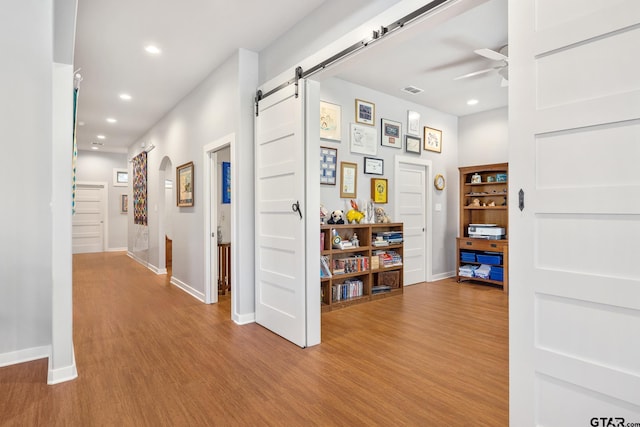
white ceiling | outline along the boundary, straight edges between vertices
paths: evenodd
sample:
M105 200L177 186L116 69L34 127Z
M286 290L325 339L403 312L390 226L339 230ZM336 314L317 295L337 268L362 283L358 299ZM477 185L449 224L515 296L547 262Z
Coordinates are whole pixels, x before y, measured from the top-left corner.
M247 0L239 1L217 0L183 0L179 2L150 0L79 0L75 58L75 68L81 68L82 79L79 100L77 137L79 149L89 149L94 142L104 143L100 150L108 152L124 152L209 74L240 47L259 52L320 5L325 0ZM500 79L495 72L459 81L452 81L457 76L496 64L473 53L474 49L486 47L496 50L506 43L507 0L491 0L486 3L410 40L403 40L401 50L392 43L384 43L342 64L337 72L337 77L446 112L460 116L503 106L507 104L507 88L500 88ZM399 89L411 84L425 90L421 95L408 95ZM154 57L143 51L146 44L155 44L162 49L162 54ZM130 101L123 101L117 96L125 91L134 98ZM468 107L465 102L472 97L480 101L476 107ZM118 120L115 124L106 123L107 116ZM105 135L105 140L98 140L96 135Z

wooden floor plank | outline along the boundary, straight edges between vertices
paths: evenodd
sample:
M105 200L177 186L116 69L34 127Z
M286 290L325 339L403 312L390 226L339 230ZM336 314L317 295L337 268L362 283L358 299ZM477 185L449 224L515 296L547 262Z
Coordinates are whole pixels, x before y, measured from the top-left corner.
M79 379L54 386L46 386L47 360L40 360L0 369L0 426L42 425L79 426L105 425L134 426L221 425L228 426L303 426L445 425L504 426L508 424L508 339L507 298L500 289L449 280L406 287L405 294L322 314L322 345L302 350L256 324L239 326L230 321L230 301L227 295L216 305L204 305L168 283L165 276L157 276L122 253L74 255L74 343Z

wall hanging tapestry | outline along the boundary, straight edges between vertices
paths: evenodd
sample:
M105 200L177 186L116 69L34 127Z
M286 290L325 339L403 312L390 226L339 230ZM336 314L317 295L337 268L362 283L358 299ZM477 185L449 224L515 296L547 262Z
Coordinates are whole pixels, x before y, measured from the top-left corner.
M133 159L133 173L134 177L133 182L134 224L147 226L147 152L143 151Z

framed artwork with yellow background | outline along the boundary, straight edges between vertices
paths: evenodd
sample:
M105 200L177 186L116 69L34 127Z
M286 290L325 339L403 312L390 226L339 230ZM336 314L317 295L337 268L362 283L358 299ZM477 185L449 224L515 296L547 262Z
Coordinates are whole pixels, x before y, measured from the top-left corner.
M371 198L374 203L388 203L388 183L387 179L381 178L371 178Z

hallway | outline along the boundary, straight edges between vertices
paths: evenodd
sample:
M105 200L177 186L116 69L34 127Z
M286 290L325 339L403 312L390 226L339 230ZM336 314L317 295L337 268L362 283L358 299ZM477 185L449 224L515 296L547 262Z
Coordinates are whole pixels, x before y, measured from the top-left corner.
M195 425L324 425L476 425L499 426L508 424L508 341L507 298L501 289L444 281L407 287L404 295L322 314L322 345L302 350L256 324L238 326L230 320L228 296L216 305L204 305L120 252L74 255L74 340L79 379L54 386L46 385L47 359L0 369L0 425L81 425L166 426Z

